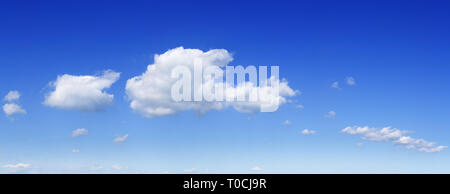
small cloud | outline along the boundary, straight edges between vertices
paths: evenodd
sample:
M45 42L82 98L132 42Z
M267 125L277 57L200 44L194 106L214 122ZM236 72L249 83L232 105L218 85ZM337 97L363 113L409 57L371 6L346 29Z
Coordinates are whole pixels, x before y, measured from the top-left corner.
M50 107L64 109L77 110L85 112L97 112L106 110L106 107L110 106L113 102L114 95L106 92L106 89L110 88L120 77L120 73L109 70L105 70L102 75L95 76L89 75L79 75L81 76L65 74L58 76L55 81L48 83L53 90L45 96L45 100L43 104Z
M129 167L125 167L117 164L115 164L110 167L114 170L127 170L128 168Z
M252 168L249 170L256 171L261 171L262 169L260 167L256 166Z
M305 129L301 131L301 134L306 135L314 135L316 132L313 130Z
M84 128L78 128L80 129L73 130L72 133L72 137L83 136L81 135L86 135L88 134L88 130L87 130Z
M339 83L336 81L332 83L331 88L339 89L340 87L339 88Z
M8 103L10 104L6 104L3 106L3 110L8 117L13 115L16 114L26 114L26 110L23 109L20 105L13 103Z
M347 77L346 80L347 85L352 86L356 84L355 79L352 77Z
M117 136L114 140L115 143L122 143L126 141L128 137L128 134L126 134L122 136Z
M79 153L81 151L78 149L72 149L72 153Z
M92 166L89 168L89 170L94 171L96 171L104 169L105 168L101 165L96 164Z
M20 97L21 96L19 92L15 90L11 91L9 91L9 92L4 98L4 100L10 102L8 103L3 105L3 110L5 113L7 117L9 117L16 114L26 114L26 110L22 108L19 104L12 102L18 100Z
M3 168L15 170L20 169L25 169L30 167L32 165L23 163L18 163L16 164L8 164L3 166Z
M9 91L9 92L4 98L5 101L11 102L19 99L21 95L20 94L18 91L14 90L13 91Z
M282 123L285 125L290 125L291 123L291 121L290 120L286 120Z
M299 109L303 109L305 107L302 105L297 105L296 108Z
M332 110L330 111L325 115L323 116L326 118L334 118L336 116L336 112Z
M359 147L363 146L363 143L361 142L359 142L355 144L357 145L355 146Z
M197 169L196 168L193 168L189 169L185 169L184 172L189 173L193 173L197 172Z

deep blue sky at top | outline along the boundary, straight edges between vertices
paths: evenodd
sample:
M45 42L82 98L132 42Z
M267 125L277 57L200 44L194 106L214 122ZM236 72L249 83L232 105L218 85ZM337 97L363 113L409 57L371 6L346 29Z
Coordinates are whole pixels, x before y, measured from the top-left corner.
M258 154L255 161L240 160L248 162L247 166L260 165L275 169L283 164L283 159L271 159L270 154L277 153L279 158L297 153L293 142L301 142L324 153L337 152L322 147L333 144L341 144L339 130L348 125L391 126L416 132L418 136L445 144L450 142L448 118L450 92L450 1L245 1L4 1L0 2L0 93L2 98L10 90L19 90L22 94L21 103L29 113L13 123L3 116L0 120L0 146L15 151L7 152L9 159L1 158L0 162L19 162L21 158L32 162L37 156L28 159L16 152L38 147L55 149L66 140L43 143L42 136L60 138L75 128L87 127L95 138L95 127L106 121L105 128L120 126L127 129L106 132L109 136L98 132L98 141L67 145L67 149L110 142L114 134L129 133L135 140L148 143L151 154L176 160L178 158L163 152L173 152L189 165L174 164L164 169L174 170L193 167L198 161L190 160L178 146L199 150L207 145L212 147L205 155L212 154L211 161L216 161L212 149L218 149L231 158L237 153L226 153L226 142L234 142L230 149L237 151L252 143L251 150ZM153 56L179 46L206 50L220 48L226 49L234 54L232 65L280 65L280 77L288 79L290 87L304 92L294 100L306 107L301 113L288 105L273 116L264 119L262 134L256 129L245 130L258 124L246 124L238 130L209 129L210 125L201 123L236 119L243 123L249 116L231 111L202 116L189 113L163 118L145 119L130 110L124 91L126 80L144 72L147 65L153 63ZM109 91L115 95L115 106L104 113L95 114L51 109L42 105L47 84L61 74L90 75L107 69L121 72L121 78ZM311 140L293 140L276 132L266 132L281 127L280 123L286 119L293 120L292 131L310 127L324 134L324 143L317 145ZM343 82L348 75L357 79L357 88L335 91L330 89L330 84L335 81ZM124 149L120 156L133 156L145 153L141 145L130 143L118 149ZM322 115L334 109L340 117L325 124ZM326 157L304 148L302 153L312 158ZM227 164L225 160L220 169L247 169ZM68 157L54 149L55 156L49 153L47 157L62 158ZM102 153L112 153L107 146L98 146ZM98 152L85 156L86 161L94 160ZM254 140L249 136L262 140L270 139L270 145ZM158 130L145 130L141 126L157 126ZM130 160L128 165L143 166L140 162ZM141 156L141 162L150 165L148 158ZM174 120L188 123L181 128ZM293 157L284 158L299 162L304 160ZM153 161L156 166L168 161L161 159L161 163ZM343 138L353 146L355 141ZM352 155L342 150L342 155ZM98 154L108 161L106 155ZM295 167L288 164L289 171ZM31 137L42 138L34 141Z

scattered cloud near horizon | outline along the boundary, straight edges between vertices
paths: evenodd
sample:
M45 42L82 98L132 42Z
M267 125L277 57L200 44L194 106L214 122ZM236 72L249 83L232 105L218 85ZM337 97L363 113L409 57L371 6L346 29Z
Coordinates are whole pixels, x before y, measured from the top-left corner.
M3 166L3 168L10 169L14 169L12 170L19 169L25 169L30 167L31 166L30 164L22 163L18 163L16 164L8 164Z
M256 171L261 171L262 169L260 167L256 166L252 168L249 170Z
M439 152L449 147L444 145L436 146L436 142L431 142L421 139L416 139L405 135L411 133L410 131L396 129L391 127L377 128L372 128L365 126L366 127L354 126L349 126L341 130L342 134L343 133L354 135L358 135L362 136L361 139L369 141L386 142L390 142L396 144L394 145L399 145L403 146L408 149L414 149L420 152Z
M196 173L197 171L197 169L195 168L190 168L192 169L187 169L183 170L184 172L189 173Z
M111 167L112 170L128 170L128 167L126 166L122 166L118 164L113 164Z

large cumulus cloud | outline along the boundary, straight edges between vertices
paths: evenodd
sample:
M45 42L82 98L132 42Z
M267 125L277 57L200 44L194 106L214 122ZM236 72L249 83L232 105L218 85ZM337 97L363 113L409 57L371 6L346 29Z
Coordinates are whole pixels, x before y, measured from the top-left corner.
M221 49L215 49L204 52L198 49L186 49L182 47L174 48L162 54L154 56L154 64L148 65L147 69L142 75L134 77L128 80L126 86L126 91L127 95L130 100L130 108L146 117L168 115L187 110L193 110L199 112L206 112L210 110L219 110L231 106L237 111L242 112L254 112L260 109L262 101L252 101L212 101L208 102L204 100L200 101L186 102L187 101L175 102L171 96L171 87L178 80L171 77L172 70L177 67L182 66L194 73L194 64L200 60L204 69L214 66L224 69L223 68L234 59L227 50ZM278 83L280 88L277 94L270 90L270 87L261 87L249 82L244 83L235 87L228 87L224 94L227 98L240 92L247 92L254 88L260 89L260 92L265 93L265 96L273 100L277 101L280 105L286 102L286 97L293 96L297 93L288 84L286 80L274 80L273 78L269 81ZM201 87L211 84L224 84L213 82L210 80L204 80L203 84L199 87L192 84L192 91L201 90Z

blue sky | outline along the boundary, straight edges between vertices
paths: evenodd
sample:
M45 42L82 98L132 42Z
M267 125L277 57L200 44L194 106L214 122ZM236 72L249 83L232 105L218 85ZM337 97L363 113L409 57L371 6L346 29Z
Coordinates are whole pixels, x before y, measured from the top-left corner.
M300 1L296 3L279 1L197 1L193 2L137 1L2 1L0 8L0 80L0 93L3 105L14 103L26 110L26 114L2 115L0 119L0 173L30 172L35 173L324 173L450 173L450 157L448 149L432 152L408 149L392 139L380 141L372 141L366 137L367 133L349 134L341 131L347 127L370 127L373 132L389 127L412 132L406 136L437 143L436 146L450 146L450 135L448 117L450 90L448 74L450 69L450 19L450 3L443 1ZM230 65L280 65L280 77L286 79L292 89L301 91L301 95L293 96L274 113L242 113L229 108L198 114L193 110L181 111L175 114L146 118L130 107L130 99L126 92L127 79L144 74L148 65L154 63L153 56L181 46L206 52L211 49L225 49L234 57ZM44 102L48 94L54 90L49 83L55 81L59 75L99 75L109 69L120 73L120 77L105 92L114 95L113 102L103 111L90 112L47 106ZM20 98L9 102L3 98L10 91L20 91ZM88 134L72 137L72 132L80 128L88 129ZM113 142L115 138L128 134L128 138L122 143ZM346 77L354 77L356 85L346 84ZM300 132L305 129L316 131L314 135L305 135ZM324 116L331 110L337 114L330 119ZM330 87L337 80L339 88ZM287 120L291 121L289 125L282 124ZM295 107L303 104L302 110Z

